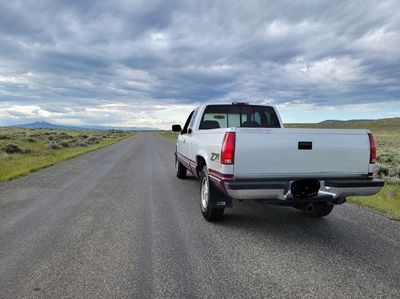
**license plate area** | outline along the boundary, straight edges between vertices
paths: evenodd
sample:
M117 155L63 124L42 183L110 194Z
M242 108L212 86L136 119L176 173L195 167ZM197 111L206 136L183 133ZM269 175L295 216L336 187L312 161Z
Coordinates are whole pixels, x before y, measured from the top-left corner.
M304 179L302 180L298 180L291 183L291 194L292 194L294 198L308 198L313 197L317 195L320 189L320 183L318 180L312 179Z

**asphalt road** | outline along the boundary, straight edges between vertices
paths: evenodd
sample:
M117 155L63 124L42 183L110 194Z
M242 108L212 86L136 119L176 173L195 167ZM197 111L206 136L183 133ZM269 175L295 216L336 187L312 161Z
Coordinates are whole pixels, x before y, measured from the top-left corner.
M400 223L392 221L379 213L350 204L340 206L326 219L309 219L293 208L258 205L253 202L235 202L233 209L227 211L225 219L218 223L207 223L200 214L198 182L192 178L181 180L175 178L173 160L174 143L154 133L141 133L134 137L111 146L59 164L16 180L0 184L0 298L170 298L212 297L217 298L299 298L303 297L334 298L400 297Z

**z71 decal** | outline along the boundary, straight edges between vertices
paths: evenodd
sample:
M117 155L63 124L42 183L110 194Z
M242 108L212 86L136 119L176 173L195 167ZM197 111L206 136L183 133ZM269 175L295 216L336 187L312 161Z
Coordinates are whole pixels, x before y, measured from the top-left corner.
M220 155L216 153L211 153L211 161L215 161L218 160Z

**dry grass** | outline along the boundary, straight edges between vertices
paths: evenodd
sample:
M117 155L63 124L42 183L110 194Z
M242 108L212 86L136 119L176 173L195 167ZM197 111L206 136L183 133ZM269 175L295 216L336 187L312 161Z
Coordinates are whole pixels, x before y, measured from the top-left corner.
M84 130L50 129L38 129L12 128L0 127L0 181L9 180L51 165L56 163L97 149L111 144L133 135L133 132L112 130L106 131Z

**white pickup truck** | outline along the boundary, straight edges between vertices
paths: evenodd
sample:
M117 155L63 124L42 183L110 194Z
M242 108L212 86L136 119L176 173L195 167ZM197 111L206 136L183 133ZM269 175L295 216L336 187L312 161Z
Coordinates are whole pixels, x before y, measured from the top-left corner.
M200 180L200 205L203 216L210 221L221 219L225 208L232 207L232 199L244 200L253 199L257 201L294 207L302 210L308 215L315 217L327 216L332 210L334 205L344 203L347 196L355 196L372 195L378 192L385 183L373 177L376 149L374 139L370 131L366 130L340 129L285 129L275 106L253 105L246 103L233 103L231 104L204 104L191 112L183 128L179 125L172 125L172 131L180 132L176 145L175 160L176 176L181 179L185 178L188 170Z

